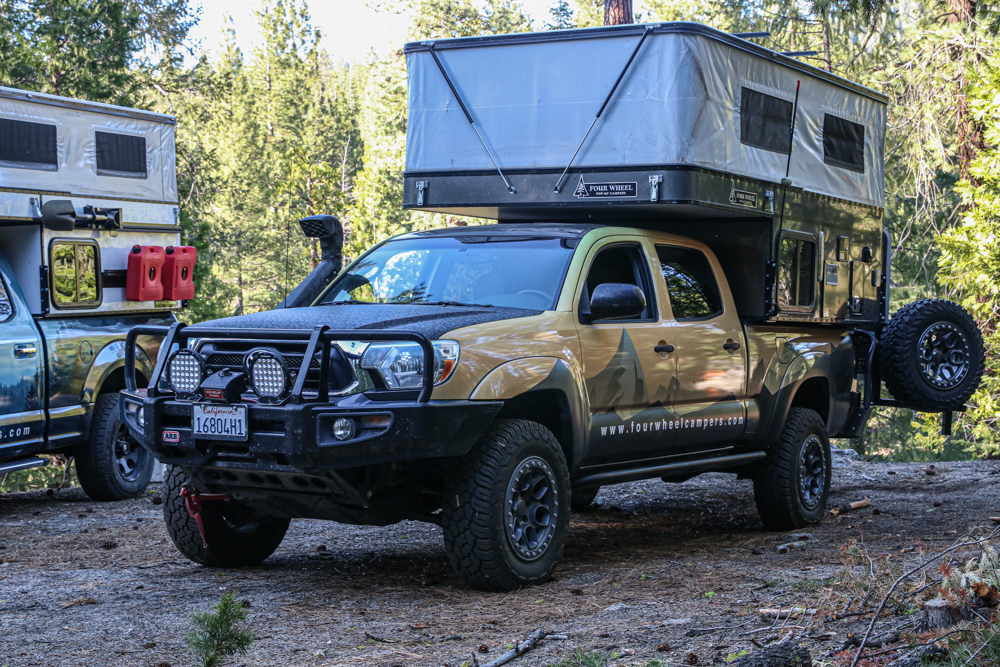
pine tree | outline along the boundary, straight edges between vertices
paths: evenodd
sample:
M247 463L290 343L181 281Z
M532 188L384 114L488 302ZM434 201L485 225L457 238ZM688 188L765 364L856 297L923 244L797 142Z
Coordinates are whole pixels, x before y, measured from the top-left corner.
M555 30L570 29L576 27L574 20L573 11L569 4L568 0L559 0L548 9L552 21L545 23L546 30Z

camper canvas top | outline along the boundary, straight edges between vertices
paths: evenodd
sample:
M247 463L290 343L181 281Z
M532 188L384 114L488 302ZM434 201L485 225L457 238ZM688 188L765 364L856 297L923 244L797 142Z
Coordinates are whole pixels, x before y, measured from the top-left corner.
M766 192L779 186L787 171L796 189L881 209L883 202L883 157L887 99L876 92L742 39L696 23L673 22L410 43L405 48L410 86L404 205L431 210L498 218L571 208L610 204L691 203L761 215L774 214Z
M79 198L95 198L176 206L177 196L174 140L176 123L172 116L122 107L0 87L0 194L20 191L73 200L75 205L83 205ZM0 217L33 218L24 197L16 197L0 203ZM171 218L133 207L123 206L124 222L152 222L174 224ZM129 208L137 209L129 216Z

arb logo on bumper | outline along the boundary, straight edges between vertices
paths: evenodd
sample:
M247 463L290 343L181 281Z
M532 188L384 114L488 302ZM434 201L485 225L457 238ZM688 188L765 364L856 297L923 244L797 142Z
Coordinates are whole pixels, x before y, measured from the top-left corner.
M165 442L179 442L180 438L180 435L178 431L168 430L164 430L162 436L162 440Z

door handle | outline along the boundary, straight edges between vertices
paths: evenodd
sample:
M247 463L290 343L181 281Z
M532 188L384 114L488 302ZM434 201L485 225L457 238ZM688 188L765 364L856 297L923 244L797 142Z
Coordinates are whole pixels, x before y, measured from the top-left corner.
M33 358L37 352L37 346L33 343L23 343L14 345L14 353L16 359L24 359Z
M740 344L735 342L728 342L723 345L724 349L728 351L734 351L740 349Z
M661 353L670 353L674 352L674 346L670 345L659 345L654 347L654 352Z

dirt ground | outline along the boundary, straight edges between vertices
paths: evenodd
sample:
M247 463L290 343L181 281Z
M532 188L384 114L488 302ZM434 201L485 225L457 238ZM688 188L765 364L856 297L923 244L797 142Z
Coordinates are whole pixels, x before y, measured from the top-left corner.
M810 626L799 633L817 659L831 652L850 631L864 631L856 621L823 619L824 611L842 607L843 545L862 536L870 554L915 563L920 553L905 550L918 544L936 552L1000 512L1000 462L941 463L928 474L926 464L853 464L835 470L831 506L870 497L873 507L826 520L809 530L805 547L779 553L792 536L764 532L754 509L751 483L723 474L704 475L679 485L650 481L602 488L596 510L574 515L564 558L552 582L511 594L482 594L463 588L449 569L438 527L410 522L383 528L346 526L311 520L294 521L280 549L261 566L237 571L212 570L188 562L175 550L164 529L154 486L147 498L110 504L90 502L79 489L0 495L0 665L188 666L194 663L183 642L193 611L206 608L229 590L249 602L250 621L258 637L249 655L228 665L425 665L458 667L475 653L480 663L489 662L539 626L569 636L566 640L548 640L512 665L551 665L575 647L605 652L612 664L685 663L693 653L704 666L760 642L774 641L779 634L756 613L762 607L801 605L822 610L814 619L782 622ZM692 629L729 628L699 635ZM65 606L80 597L89 603Z

